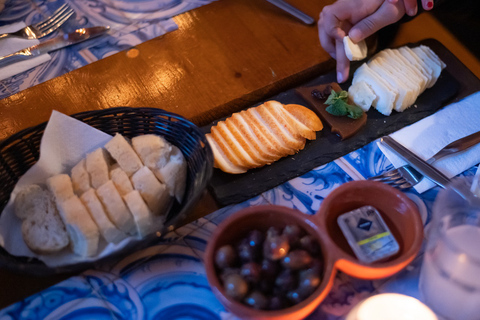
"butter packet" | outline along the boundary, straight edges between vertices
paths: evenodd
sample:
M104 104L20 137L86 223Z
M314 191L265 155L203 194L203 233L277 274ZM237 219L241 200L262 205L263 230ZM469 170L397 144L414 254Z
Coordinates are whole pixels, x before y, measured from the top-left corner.
M359 260L366 263L372 263L389 257L396 254L399 250L399 246L377 209L371 206L365 206L340 215L337 219L337 222L352 249Z

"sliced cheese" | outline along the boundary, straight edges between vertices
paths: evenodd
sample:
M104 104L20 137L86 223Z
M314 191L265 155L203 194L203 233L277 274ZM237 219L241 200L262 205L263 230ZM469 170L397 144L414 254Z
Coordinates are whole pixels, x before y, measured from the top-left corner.
M355 43L347 36L343 37L343 42L345 53L347 57L350 61L357 61L366 58L368 50L367 47L366 42L363 40L357 43Z

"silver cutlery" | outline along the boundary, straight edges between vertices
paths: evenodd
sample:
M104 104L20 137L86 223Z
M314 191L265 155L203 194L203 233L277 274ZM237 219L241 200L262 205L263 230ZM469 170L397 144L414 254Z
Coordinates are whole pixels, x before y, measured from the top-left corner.
M407 189L419 183L423 178L422 174L409 165L405 165L396 169L390 170L379 175L368 179L371 180L379 181L393 186L400 189ZM451 143L442 149L429 159L426 161L429 165L444 157L467 149L479 143L480 143L480 132L477 132L457 140Z
M60 7L49 17L43 21L26 27L19 30L15 32L9 33L0 34L0 39L12 37L17 37L27 39L29 40L42 38L50 34L56 30L64 23L74 14L74 10L67 5L69 4L65 4Z
M400 157L414 168L424 176L428 178L432 181L438 185L443 188L450 184L450 179L441 172L423 160L389 136L381 138L381 143L383 143L391 149ZM475 198L468 186L463 185L459 186L450 185L451 189L459 195L466 200L470 202L475 201L474 198Z
M304 23L308 25L314 24L315 20L311 17L288 3L282 0L267 0L267 1L288 13L300 20Z
M57 50L83 41L97 37L106 33L110 28L101 26L100 27L82 28L70 33L47 40L41 43L2 57L0 57L0 67L13 63L30 59L39 55Z

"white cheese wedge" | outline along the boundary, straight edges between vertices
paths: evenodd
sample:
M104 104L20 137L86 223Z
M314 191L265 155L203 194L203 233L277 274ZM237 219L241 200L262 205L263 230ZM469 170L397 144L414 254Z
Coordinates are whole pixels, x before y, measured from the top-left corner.
M364 81L359 81L349 87L348 91L349 97L351 97L353 102L363 110L366 112L369 110L377 96L369 85Z
M346 56L350 61L354 61L363 60L367 55L368 50L367 47L366 42L363 40L357 43L355 43L347 36L343 37L343 42Z

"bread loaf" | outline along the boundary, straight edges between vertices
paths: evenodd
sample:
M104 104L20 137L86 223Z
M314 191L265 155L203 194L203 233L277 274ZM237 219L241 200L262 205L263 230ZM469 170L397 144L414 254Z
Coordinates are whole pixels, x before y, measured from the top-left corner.
M21 229L23 238L27 246L34 252L41 254L51 254L59 251L67 247L70 241L64 224L57 210L52 194L47 190L38 185L33 184L26 187L18 192L14 202L15 214L24 221L22 221Z
M261 167L288 155L292 155L304 148L307 139L312 140L316 138L316 132L323 128L321 121L314 112L307 108L299 105L284 105L276 101L268 101L263 104L234 114L224 121L219 122L211 128L211 133L205 135L212 149L214 156L214 166L228 173L239 174L253 168Z

